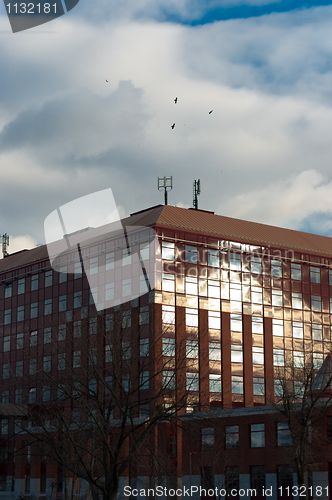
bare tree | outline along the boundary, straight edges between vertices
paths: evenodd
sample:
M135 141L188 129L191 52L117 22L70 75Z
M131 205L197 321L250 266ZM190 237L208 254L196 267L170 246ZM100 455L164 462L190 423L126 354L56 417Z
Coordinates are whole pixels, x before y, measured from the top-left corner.
M321 437L318 427L319 421L325 416L327 408L331 405L332 361L332 354L328 355L319 371L311 359L308 363L294 361L294 364L290 364L277 370L277 380L274 403L276 409L283 417L288 426L291 438L292 448L292 453L296 469L300 496L306 497L305 477L309 470L309 466L314 464L321 459L321 453L317 456L311 443L314 439L318 443Z

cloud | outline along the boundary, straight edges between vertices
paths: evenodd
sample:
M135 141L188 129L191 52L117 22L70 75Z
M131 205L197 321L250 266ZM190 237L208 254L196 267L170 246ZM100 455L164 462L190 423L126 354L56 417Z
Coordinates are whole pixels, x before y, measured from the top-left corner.
M9 244L7 248L8 253L11 254L20 251L24 249L31 249L37 246L37 243L31 236L27 235L22 235L18 236L10 236L9 239ZM1 256L2 258L2 253Z
M257 221L279 226L317 232L319 228L325 233L331 233L332 227L332 208L331 204L332 194L332 182L323 177L320 173L313 169L302 172L298 175L290 175L286 180L271 183L262 189L251 191L244 195L234 196L230 208L235 217L250 220ZM317 219L321 219L318 226L313 227L313 221L317 222Z

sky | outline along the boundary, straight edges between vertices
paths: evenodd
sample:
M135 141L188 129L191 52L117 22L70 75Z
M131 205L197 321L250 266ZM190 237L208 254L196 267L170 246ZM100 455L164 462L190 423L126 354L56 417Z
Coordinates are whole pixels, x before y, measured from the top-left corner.
M0 4L0 186L0 234L10 234L9 253L44 243L44 220L54 210L78 198L111 187L121 217L163 202L163 193L157 190L157 177L173 176L173 189L169 194L169 204L188 208L192 206L193 180L201 179L200 208L222 215L332 236L332 0L120 0L80 0L79 4L65 15L46 24L15 34L11 31L4 4Z

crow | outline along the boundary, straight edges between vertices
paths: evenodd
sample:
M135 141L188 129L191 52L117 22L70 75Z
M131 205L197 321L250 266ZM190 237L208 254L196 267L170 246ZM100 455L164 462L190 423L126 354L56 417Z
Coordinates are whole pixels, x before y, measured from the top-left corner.
M212 110L210 110L209 113L210 114L214 111Z
M177 96L174 100L175 104L176 104L178 99Z
M175 126L175 123L173 123L171 127L173 130Z

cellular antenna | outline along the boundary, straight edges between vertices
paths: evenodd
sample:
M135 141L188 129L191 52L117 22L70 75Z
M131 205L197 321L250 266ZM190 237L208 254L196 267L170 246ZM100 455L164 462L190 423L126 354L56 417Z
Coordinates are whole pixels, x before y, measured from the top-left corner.
M198 210L198 196L200 195L201 191L201 183L199 178L198 180L194 180L193 185L193 206L195 210Z
M9 246L9 236L5 233L6 234L2 235L2 249L3 257L5 257L9 255L7 251L7 246Z
M164 197L165 205L169 204L168 203L168 191L172 190L172 176L170 177L165 177L167 176L163 177L158 177L158 190L164 190Z

